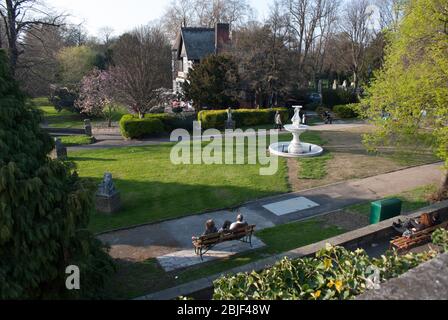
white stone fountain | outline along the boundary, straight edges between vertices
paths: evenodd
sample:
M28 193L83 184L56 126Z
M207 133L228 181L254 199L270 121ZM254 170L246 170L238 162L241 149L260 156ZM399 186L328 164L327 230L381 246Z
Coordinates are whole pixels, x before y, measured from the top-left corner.
M292 125L285 125L285 130L293 134L293 140L290 142L282 142L276 143L271 145L269 149L271 154L283 157L295 158L306 157L314 157L322 155L323 151L323 148L317 145L306 143L300 142L300 135L309 130L309 126L302 124L302 119L300 115L301 109L304 107L300 106L295 106L295 113L292 119Z

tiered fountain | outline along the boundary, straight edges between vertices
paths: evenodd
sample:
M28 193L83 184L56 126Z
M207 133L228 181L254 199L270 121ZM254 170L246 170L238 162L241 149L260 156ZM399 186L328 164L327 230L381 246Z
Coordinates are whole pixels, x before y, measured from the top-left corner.
M293 140L290 142L283 142L272 144L269 149L271 154L283 157L295 158L306 157L314 157L319 156L324 152L323 148L317 145L306 143L302 143L300 140L300 135L309 130L309 126L303 124L300 114L302 106L295 106L295 113L292 119L292 125L285 125L285 130L293 134Z

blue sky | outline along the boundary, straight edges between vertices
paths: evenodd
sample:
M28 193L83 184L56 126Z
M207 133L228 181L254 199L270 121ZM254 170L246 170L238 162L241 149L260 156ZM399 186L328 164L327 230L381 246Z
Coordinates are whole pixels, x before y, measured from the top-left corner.
M146 24L161 17L166 7L172 0L128 0L124 1L114 0L46 0L45 3L59 12L62 11L71 15L71 20L77 23L84 22L85 26L92 35L96 35L98 29L104 26L110 26L119 34L132 29L137 26ZM248 0L252 7L256 10L258 18L263 18L269 11L269 6L274 0Z

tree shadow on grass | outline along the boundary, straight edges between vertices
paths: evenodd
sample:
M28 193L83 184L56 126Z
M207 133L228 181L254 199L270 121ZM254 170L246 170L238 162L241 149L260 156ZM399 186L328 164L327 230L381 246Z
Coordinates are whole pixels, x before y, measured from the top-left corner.
M70 161L75 162L88 161L105 162L114 162L118 161L116 159L108 158L87 157L76 157L70 156L69 159Z

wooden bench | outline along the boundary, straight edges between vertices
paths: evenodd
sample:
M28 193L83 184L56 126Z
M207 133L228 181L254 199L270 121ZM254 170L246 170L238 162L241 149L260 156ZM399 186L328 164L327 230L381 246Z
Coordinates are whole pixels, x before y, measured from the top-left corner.
M239 241L250 244L252 248L252 237L256 227L254 224L249 226L243 227L237 229L233 231L229 231L202 236L195 240L193 240L193 244L195 252L195 254L201 257L201 260L203 260L203 256L215 246L221 243L233 241Z
M443 223L436 226L430 227L415 233L408 237L403 236L394 238L391 242L391 249L394 249L400 252L406 251L419 246L430 242L433 232L439 229L447 229L448 225L448 221Z

